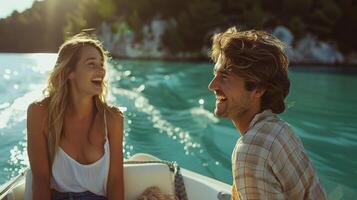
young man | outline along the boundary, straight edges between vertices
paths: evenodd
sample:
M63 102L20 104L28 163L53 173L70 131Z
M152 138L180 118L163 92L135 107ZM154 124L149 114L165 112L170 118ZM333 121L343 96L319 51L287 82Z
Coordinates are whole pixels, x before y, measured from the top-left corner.
M241 135L232 154L232 169L234 181L232 191L233 199L307 199L326 199L326 195L319 181L311 162L304 150L302 143L294 134L290 126L276 115L285 111L284 99L288 95L290 84L288 77L288 59L283 50L284 44L276 38L262 31L247 31L239 32L234 28L230 28L225 32L217 34L213 37L213 41L211 57L215 63L213 79L209 85L209 89L215 92L216 100L215 116L231 119Z

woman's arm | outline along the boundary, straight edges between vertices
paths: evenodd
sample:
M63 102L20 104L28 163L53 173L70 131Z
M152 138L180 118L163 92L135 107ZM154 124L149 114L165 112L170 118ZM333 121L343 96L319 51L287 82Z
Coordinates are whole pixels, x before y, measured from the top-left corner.
M27 147L28 155L32 173L32 189L33 199L46 200L50 200L50 176L48 155L47 138L45 134L45 121L47 113L47 110L43 104L39 103L33 103L28 107L27 116Z
M123 122L124 120L121 112L117 109L113 109L108 116L108 133L110 149L110 165L107 186L107 196L109 200L124 200L124 196L123 165L123 126L124 128Z

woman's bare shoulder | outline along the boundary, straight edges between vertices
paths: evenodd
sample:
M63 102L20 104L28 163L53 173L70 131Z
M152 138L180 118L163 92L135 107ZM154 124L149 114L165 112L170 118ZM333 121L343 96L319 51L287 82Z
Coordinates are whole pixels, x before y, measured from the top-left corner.
M112 145L114 141L122 141L123 137L124 121L123 113L121 112L119 108L112 106L114 107L109 107L108 110L107 120L108 126L109 140L113 141L111 143ZM119 143L117 145L121 146L119 144Z
M39 101L35 101L31 103L28 107L28 115L32 116L33 115L38 117L41 116L47 116L48 110L49 100L50 99L46 98Z
M109 106L111 107L108 107L109 112L107 113L109 113L109 117L110 119L115 121L119 120L123 120L124 116L123 118L123 114L122 112L118 107L114 106Z
M108 113L107 117L108 125L110 131L108 132L115 132L119 131L122 132L124 125L124 118L123 114L120 110L120 109L114 106L112 106L108 108Z

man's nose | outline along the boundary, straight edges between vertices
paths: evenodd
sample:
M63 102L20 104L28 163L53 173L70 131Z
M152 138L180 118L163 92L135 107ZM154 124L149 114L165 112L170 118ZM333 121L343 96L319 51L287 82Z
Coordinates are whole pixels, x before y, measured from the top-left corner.
M214 77L209 84L208 87L209 90L217 90L218 88L218 86L217 77Z

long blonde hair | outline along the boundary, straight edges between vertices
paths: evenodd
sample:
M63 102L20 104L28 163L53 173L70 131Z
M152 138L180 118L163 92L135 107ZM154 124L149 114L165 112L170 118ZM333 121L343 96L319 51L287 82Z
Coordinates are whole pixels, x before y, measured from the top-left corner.
M47 118L48 126L48 134L49 156L51 167L55 158L55 154L58 149L64 129L64 119L65 113L69 100L69 83L68 76L74 69L80 57L82 47L87 46L91 46L95 48L100 52L105 63L108 57L101 44L98 40L91 37L85 33L80 33L70 38L63 43L59 49L57 60L53 70L50 74L48 81L47 87L45 90L48 101L48 114ZM103 89L101 94L94 97L95 104L99 110L110 110L106 101L107 87L107 82L103 79Z

